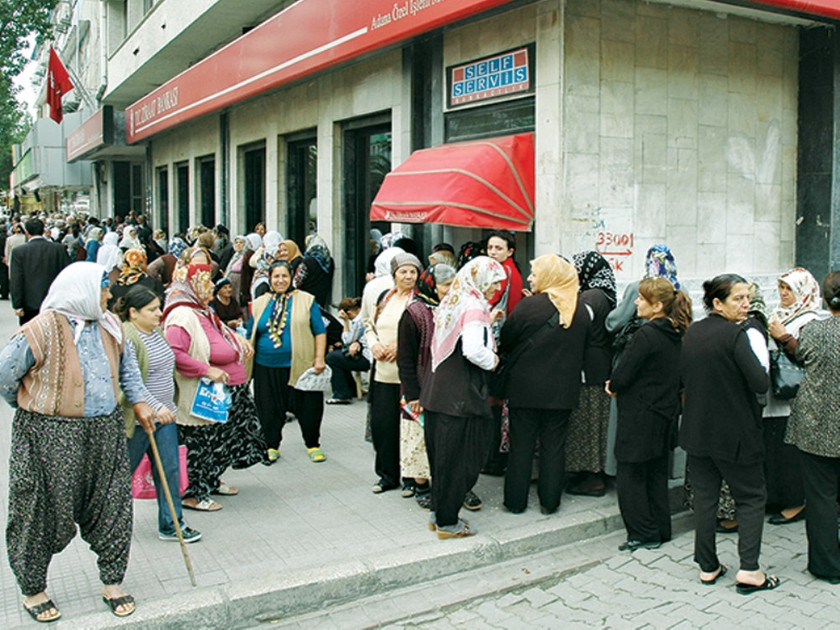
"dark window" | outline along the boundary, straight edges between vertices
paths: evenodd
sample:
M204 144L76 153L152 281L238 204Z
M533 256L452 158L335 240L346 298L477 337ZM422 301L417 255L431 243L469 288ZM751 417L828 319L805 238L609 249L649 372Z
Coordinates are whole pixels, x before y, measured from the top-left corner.
M189 227L190 220L189 203L189 167L186 161L175 165L176 171L176 199L178 219L178 230L185 233Z
M199 176L198 189L198 196L201 220L201 224L207 227L214 227L216 223L215 200L215 156L210 155L197 159Z
M145 192L144 169L142 164L133 164L131 168L131 208L137 213L141 213L145 212Z
M157 178L158 204L158 219L157 223L159 227L168 233L169 223L169 197L168 170L166 166L156 168Z
M317 218L313 202L317 199L317 138L313 137L287 142L287 203L288 207L287 224L287 236L303 248L305 236L317 231Z
M244 182L245 228L245 232L251 232L257 223L264 221L265 209L266 171L265 166L266 160L264 143L258 147L246 148L243 152Z
M455 111L446 114L445 125L446 142L454 142L464 140L507 135L533 131L535 126L534 98L525 98L507 102Z
M121 161L115 161L113 164L113 210L114 214L121 217L125 217L131 209L131 171L129 162Z
M369 230L374 226L385 233L391 229L388 222L370 222L370 206L385 176L391 169L391 129L390 122L367 126L349 126L345 128L344 186L345 248L344 283L345 295L361 295L371 254Z

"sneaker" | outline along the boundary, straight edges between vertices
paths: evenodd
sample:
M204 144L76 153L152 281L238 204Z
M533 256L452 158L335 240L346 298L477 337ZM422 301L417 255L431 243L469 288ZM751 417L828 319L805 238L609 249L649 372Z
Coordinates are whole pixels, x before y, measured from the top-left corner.
M187 526L183 526L181 529L182 536L185 543L191 543L196 542L201 539L202 535L200 532ZM179 542L178 536L174 530L173 532L168 534L159 532L159 539L163 541L168 541Z
M472 491L468 491L465 497L463 504L464 507L469 510L474 511L480 510L482 508L483 504L482 500Z

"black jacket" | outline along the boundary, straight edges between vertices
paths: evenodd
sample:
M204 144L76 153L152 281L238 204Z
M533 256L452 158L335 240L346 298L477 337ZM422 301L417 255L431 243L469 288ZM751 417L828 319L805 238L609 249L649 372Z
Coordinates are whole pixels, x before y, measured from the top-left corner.
M64 246L41 237L34 237L26 243L15 248L11 254L10 273L10 288L13 308L31 312L38 312L53 280L70 261Z
M463 356L461 339L459 339L453 352L436 369L427 373L420 395L420 402L423 408L433 412L459 417L482 417L493 418L489 400L488 381L488 372L478 367Z
M589 317L583 302L579 300L570 328L566 329L558 324L549 333L541 335L535 345L526 350L511 367L508 388L508 403L510 407L545 409L572 409L577 407L581 380L580 375L583 364L584 350L589 332ZM528 343L530 338L541 329L549 317L556 313L556 309L546 294L538 294L523 299L509 316L501 330L500 352L510 354L521 344Z
M674 430L680 410L680 378L679 373L681 337L668 318L658 318L646 323L634 334L613 371L609 387L617 396L618 417L615 453L618 462L631 463L645 462L661 456L674 446Z
M753 352L743 329L719 315L713 314L691 325L684 337L681 354L681 374L684 390L684 408L679 443L690 455L715 458L738 464L753 464L763 460L763 438L760 407L755 395L766 392L769 381L767 374Z
M612 338L606 327L606 319L611 311L612 306L603 290L598 288L586 290L580 293L579 300L585 305L592 309L593 316L589 324L589 334L584 355L584 363L583 367L587 385L601 386L609 379L612 360Z

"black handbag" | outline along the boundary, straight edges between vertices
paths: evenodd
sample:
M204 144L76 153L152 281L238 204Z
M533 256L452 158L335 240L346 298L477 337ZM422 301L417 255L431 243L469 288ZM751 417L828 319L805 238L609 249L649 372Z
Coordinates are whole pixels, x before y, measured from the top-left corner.
M559 312L555 311L549 319L529 338L520 343L513 352L501 354L495 370L490 373L488 385L490 395L497 399L502 400L507 398L508 384L512 367L527 350L535 345L536 341L545 335L559 323Z
M788 400L792 399L796 396L805 372L804 367L789 358L787 354L781 349L775 349L770 351L770 367L771 385L774 397L781 400Z

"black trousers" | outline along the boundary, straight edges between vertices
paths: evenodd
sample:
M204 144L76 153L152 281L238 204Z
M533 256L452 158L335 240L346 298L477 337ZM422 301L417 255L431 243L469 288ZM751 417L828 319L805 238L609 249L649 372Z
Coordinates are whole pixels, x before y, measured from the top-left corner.
M449 526L458 524L458 514L468 491L473 487L477 480L486 455L489 438L491 418L487 417L465 417L451 416L426 410L425 415L425 437L431 472L432 484L432 509L435 513L436 523L439 527Z
M400 462L399 458L400 436L400 384L383 383L374 381L371 384L370 398L371 404L371 432L375 453L375 472L387 485L396 486L400 480Z
M370 363L360 352L352 356L344 354L340 349L326 354L326 362L332 371L331 383L333 391L333 395L336 399L347 400L353 399L356 395L356 384L352 371L366 371L370 369Z
M294 412L298 419L306 448L315 448L320 446L320 432L323 416L323 392L316 392L295 390L288 384L290 368L270 368L254 363L253 369L254 387L254 400L268 448L279 449L287 411L291 410L293 397L294 399Z
M668 496L668 472L669 456L667 451L664 455L647 461L630 463L618 462L616 481L620 509L627 533L627 539L645 542L664 542L671 539L670 506Z
M840 477L840 458L823 457L800 451L806 503L806 531L808 543L808 570L814 575L823 579L840 578L840 547L838 543L837 511L838 481Z
M538 489L538 495L542 508L549 513L553 512L558 508L561 498L565 468L565 453L568 424L571 410L522 408L513 407L509 409L510 421L510 450L504 488L504 505L513 512L521 512L527 507L532 465L537 439L540 445Z
M715 572L720 565L716 552L716 540L717 508L722 478L727 481L735 504L739 530L738 549L741 570L754 571L759 569L759 558L766 500L763 462L748 464L735 464L714 458L693 456L688 454L688 462L691 472L691 482L694 490L695 530L695 560L704 572Z
M491 425L488 450L486 460L483 467L491 471L504 471L507 465L508 453L500 452L502 437L502 414L503 408L502 404L493 404L491 408L493 415L493 421Z

